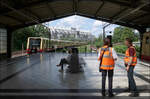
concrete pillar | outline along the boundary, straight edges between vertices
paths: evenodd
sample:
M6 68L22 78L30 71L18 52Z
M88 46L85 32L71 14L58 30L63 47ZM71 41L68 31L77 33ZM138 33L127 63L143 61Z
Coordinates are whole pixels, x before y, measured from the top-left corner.
M142 51L142 47L143 35L146 31L146 28L142 28L138 29L138 30L140 34L140 56L139 54L141 60Z
M11 58L12 54L12 30L11 29L7 29L7 58Z

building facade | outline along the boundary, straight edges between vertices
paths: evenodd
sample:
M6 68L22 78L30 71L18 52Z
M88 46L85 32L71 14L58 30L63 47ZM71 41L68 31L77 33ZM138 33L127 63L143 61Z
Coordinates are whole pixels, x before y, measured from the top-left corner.
M67 29L60 28L56 28L50 27L51 39L56 39L67 40L71 40L86 41L93 41L95 37L95 36L90 33L91 32L83 31L79 31L75 28Z

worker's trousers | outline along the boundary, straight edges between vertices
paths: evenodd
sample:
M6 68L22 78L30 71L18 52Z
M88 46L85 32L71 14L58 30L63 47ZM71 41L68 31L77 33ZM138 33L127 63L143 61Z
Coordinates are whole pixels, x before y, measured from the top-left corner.
M128 71L127 74L128 78L129 88L132 92L136 92L137 91L136 86L136 85L133 75L134 70L134 66L130 66Z
M102 70L102 92L105 92L105 89L106 77L108 73L108 82L109 80L108 84L109 88L108 92L111 93L112 93L113 81L113 70Z

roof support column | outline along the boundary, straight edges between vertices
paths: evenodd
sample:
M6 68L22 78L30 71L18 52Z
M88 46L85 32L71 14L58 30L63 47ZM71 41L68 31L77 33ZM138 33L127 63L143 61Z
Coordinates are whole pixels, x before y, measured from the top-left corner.
M11 51L12 47L12 32L14 32L10 29L7 29L7 58L11 58L12 54L12 49Z
M142 28L138 29L138 30L140 34L140 52L139 57L141 60L142 54L142 47L143 35L146 31L146 28Z

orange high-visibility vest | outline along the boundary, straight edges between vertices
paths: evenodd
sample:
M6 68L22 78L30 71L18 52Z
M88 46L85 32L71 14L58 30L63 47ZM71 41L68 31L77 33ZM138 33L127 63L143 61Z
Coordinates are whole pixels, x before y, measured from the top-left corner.
M135 52L134 56L131 56L129 55L129 48L134 48L135 49L135 47L133 47L133 46L129 47L126 51L125 53L125 58L124 59L125 64L129 64L130 58L129 57L133 57L131 65L134 66L137 64L137 56L136 56L136 52ZM136 51L136 50L135 51Z
M100 60L103 52L105 50L104 54L103 55L102 63L101 64L100 69L107 70L113 70L114 68L114 63L115 65L114 60L112 54L112 48L107 46L105 46L101 48L100 56L98 60Z

